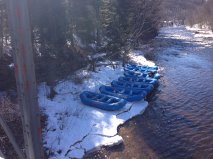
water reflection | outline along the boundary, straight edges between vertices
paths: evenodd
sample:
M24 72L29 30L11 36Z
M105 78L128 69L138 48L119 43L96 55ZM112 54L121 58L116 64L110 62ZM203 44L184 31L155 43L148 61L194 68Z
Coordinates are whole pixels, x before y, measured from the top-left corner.
M207 39L194 39L190 38L182 39L175 39L176 37L164 33L159 39L161 42L166 41L168 47L163 47L156 56L155 59L162 69L161 73L163 77L160 82L160 85L154 96L149 99L149 107L143 114L128 122L122 127L120 128L119 133L124 139L124 143L123 147L114 151L111 149L106 148L99 152L99 154L103 154L101 158L138 159L213 159L213 49L212 45L205 45L208 44L213 44L213 38L209 41L204 41Z

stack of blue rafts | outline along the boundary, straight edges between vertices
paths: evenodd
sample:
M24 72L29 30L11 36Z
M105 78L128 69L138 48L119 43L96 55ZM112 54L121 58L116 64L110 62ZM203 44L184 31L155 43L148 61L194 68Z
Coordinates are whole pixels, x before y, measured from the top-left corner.
M100 93L96 93L87 91L85 91L80 94L80 98L83 104L101 109L111 111L119 110L125 106L127 102L130 102L139 101L145 98L146 98L146 96L152 92L154 88L158 85L158 80L161 76L157 73L158 71L158 67L156 66L153 67L143 66L133 64L129 64L124 67L124 75L123 77L119 77L117 81L113 80L111 83L111 86L107 86L103 85L99 88Z

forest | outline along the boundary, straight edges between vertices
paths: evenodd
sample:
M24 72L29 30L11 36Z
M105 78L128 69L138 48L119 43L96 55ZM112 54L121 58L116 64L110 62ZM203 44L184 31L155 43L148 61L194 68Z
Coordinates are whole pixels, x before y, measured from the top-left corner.
M195 24L206 25L213 28L213 17L212 0L205 1L203 0L192 0L184 2L180 0L131 0L86 0L37 0L31 2L30 6L34 52L36 66L37 80L52 83L55 79L64 77L71 72L95 62L88 57L96 53L106 52L110 59L117 58L125 59L126 55L131 48L137 47L147 42L153 38L158 34L158 30L163 21L171 21L175 23L192 25ZM0 0L0 89L15 88L13 73L12 61L11 39L8 27L6 6L4 0ZM45 66L48 62L48 67Z

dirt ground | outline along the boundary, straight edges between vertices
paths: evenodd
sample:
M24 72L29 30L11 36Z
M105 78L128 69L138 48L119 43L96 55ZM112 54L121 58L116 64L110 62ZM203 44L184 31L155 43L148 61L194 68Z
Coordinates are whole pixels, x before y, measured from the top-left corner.
M1 112L0 113L5 122L7 123L10 129L14 135L19 146L20 146L21 150L24 150L24 141L22 131L22 126L19 108L18 107L17 101L13 99L13 102L11 99L12 96L7 93L6 93L1 96L0 97L0 108ZM17 158L17 155L14 150L9 140L2 127L0 127L0 148L3 154L9 159L9 158L13 159Z
M20 148L23 153L25 153L24 143L24 139L23 134L22 124L19 107L17 103L17 96L12 96L10 92L8 92L6 93L0 94L0 110L1 110L0 114L9 127L13 134L16 140L16 141ZM17 159L17 155L12 145L4 131L2 127L0 125L0 149L6 159ZM41 122L42 128L45 127L46 116L42 115L41 118ZM45 152L45 159L49 158L47 156ZM16 94L14 91L13 94Z

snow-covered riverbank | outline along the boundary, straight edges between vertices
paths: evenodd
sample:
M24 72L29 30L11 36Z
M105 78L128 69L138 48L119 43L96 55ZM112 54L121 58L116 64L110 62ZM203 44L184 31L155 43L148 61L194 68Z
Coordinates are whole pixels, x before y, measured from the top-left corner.
M126 107L120 111L112 112L104 111L83 105L79 98L79 94L83 91L88 90L98 92L99 85L106 84L110 84L111 80L116 80L118 77L123 75L123 70L121 64L118 67L114 69L110 66L104 66L97 68L97 72L89 72L85 70L79 70L75 76L75 80L71 77L72 80L65 80L56 85L55 90L58 94L51 100L47 98L49 92L49 88L45 84L41 84L39 88L39 102L44 113L48 116L46 128L43 131L44 146L47 147L50 155L50 159L82 158L86 152L94 150L104 145L109 145L107 146L118 144L123 140L121 136L118 135L117 130L118 126L124 123L128 120L144 111L149 104L145 101L134 103L128 103ZM179 27L172 27L162 28L159 37L162 36L168 44L172 44L163 50L174 55L175 47L180 48L179 44L181 41L181 47L190 49L194 47L192 44L196 44L195 50L199 47L206 47L210 45L208 38L212 38L213 34L206 30L181 26ZM130 55L130 59L139 64L152 66L156 64L145 59L143 53L140 51L133 51ZM77 84L72 81L78 81L83 78L82 82ZM185 47L186 45L190 45L190 47ZM195 33L199 31L199 34ZM181 49L177 51L182 51Z
M124 146L120 146L113 149L104 148L97 152L89 155L86 159L101 158L115 158L124 159L135 158L137 159L152 158L156 159L161 158L165 159L178 158L213 158L213 153L212 149L213 141L212 127L213 119L212 102L213 104L213 80L213 62L213 35L211 31L205 29L193 28L182 26L176 27L166 27L161 29L159 35L150 46L150 51L152 48L153 58L160 67L160 72L163 76L160 82L160 85L154 95L145 113L123 125L119 132L122 136L124 141Z
M109 85L112 80L118 79L118 77L123 75L123 67L120 65L114 69L110 66L104 66L97 68L97 72L89 72L85 70L80 70L74 75L80 79L84 79L81 84L77 84L70 80L61 81L55 88L55 90L58 94L51 100L47 98L49 88L44 83L39 86L39 103L43 111L48 116L47 125L43 132L44 146L48 148L51 159L82 158L86 152L98 149L101 146L107 145L108 146L118 144L122 141L122 137L117 134L117 130L118 126L124 123L124 122L141 113L145 110L148 105L147 101L144 101L129 103L120 111L108 112L83 105L79 98L79 94L83 91L88 90L98 92L99 85L105 84ZM130 59L139 64L154 66L154 63L145 59L141 51L133 51L130 55Z

